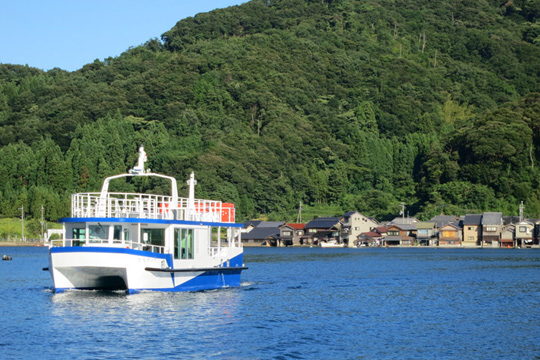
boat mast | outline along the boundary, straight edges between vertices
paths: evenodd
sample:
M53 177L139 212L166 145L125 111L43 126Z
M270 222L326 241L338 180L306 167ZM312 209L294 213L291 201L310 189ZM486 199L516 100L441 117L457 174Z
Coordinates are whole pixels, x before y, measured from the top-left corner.
M147 160L147 156L143 146L141 145L139 149L139 156L137 164L133 169L130 169L128 173L108 177L104 180L100 195L98 214L101 216L105 216L109 184L111 180L124 177L141 176L153 176L171 180L171 209L176 209L178 206L178 192L176 178L160 174L152 173L144 168L144 164Z
M189 180L187 180L187 184L189 189L188 198L188 211L190 216L192 216L195 212L195 186L197 182L194 177L194 172L191 172Z

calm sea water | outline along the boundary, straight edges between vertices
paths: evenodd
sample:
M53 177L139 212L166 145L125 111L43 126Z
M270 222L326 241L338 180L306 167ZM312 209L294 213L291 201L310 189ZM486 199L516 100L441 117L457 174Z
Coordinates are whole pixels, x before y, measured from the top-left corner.
M245 261L249 269L243 273L243 285L239 288L190 293L144 293L129 295L117 292L92 292L78 291L56 294L50 291L51 281L47 272L41 270L47 263L47 248L0 248L1 254L12 255L13 261L0 261L0 358L5 359L213 359L540 359L540 251L507 249L373 249L245 248Z

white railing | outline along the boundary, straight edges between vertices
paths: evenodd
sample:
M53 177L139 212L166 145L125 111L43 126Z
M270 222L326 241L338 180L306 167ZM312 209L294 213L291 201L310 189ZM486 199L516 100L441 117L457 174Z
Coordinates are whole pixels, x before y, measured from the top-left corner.
M82 246L111 247L126 248L151 252L164 254L164 247L156 245L139 243L130 241L114 240L91 239L89 240L67 239L61 240L51 240L50 247L73 247Z
M76 218L93 217L118 218L137 218L179 220L217 222L234 222L234 207L226 206L220 201L196 199L190 208L188 198L178 198L178 204L173 204L172 197L163 195L128 193L107 193L107 197L101 197L101 193L80 193L72 195L72 209L71 216Z

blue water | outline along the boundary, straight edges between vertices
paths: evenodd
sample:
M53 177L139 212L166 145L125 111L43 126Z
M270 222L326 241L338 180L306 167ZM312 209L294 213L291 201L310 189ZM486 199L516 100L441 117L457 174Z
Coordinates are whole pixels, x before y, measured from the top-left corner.
M12 255L13 261L0 261L0 358L5 359L359 359L540 359L540 251L507 249L373 249L245 248L245 262L249 269L243 273L242 286L238 288L191 293L144 293L128 295L118 292L90 292L78 291L56 294L50 291L51 281L47 272L41 270L47 263L47 248L0 248L1 254Z

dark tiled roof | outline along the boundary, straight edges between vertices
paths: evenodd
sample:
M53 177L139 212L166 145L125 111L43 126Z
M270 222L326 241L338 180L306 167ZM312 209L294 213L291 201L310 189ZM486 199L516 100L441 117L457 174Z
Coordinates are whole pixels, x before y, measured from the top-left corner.
M502 213L500 212L485 212L482 217L482 225L501 225L502 223Z
M276 227L257 227L248 233L244 234L241 236L243 240L263 240L267 239L271 237L278 238L280 233L280 229Z
M439 228L444 225L456 221L458 218L456 216L450 215L437 215L439 216L435 216L430 220L435 223L437 228Z
M251 221L246 221L243 223L243 227L246 228L248 228L251 224L251 226L255 227L261 223L263 221L259 220L249 220Z
M465 217L463 221L463 225L481 225L482 223L482 215L480 214L466 214Z
M306 229L310 228L323 229L329 229L336 225L340 222L341 218L342 217L322 217L315 219L307 223L305 227Z

